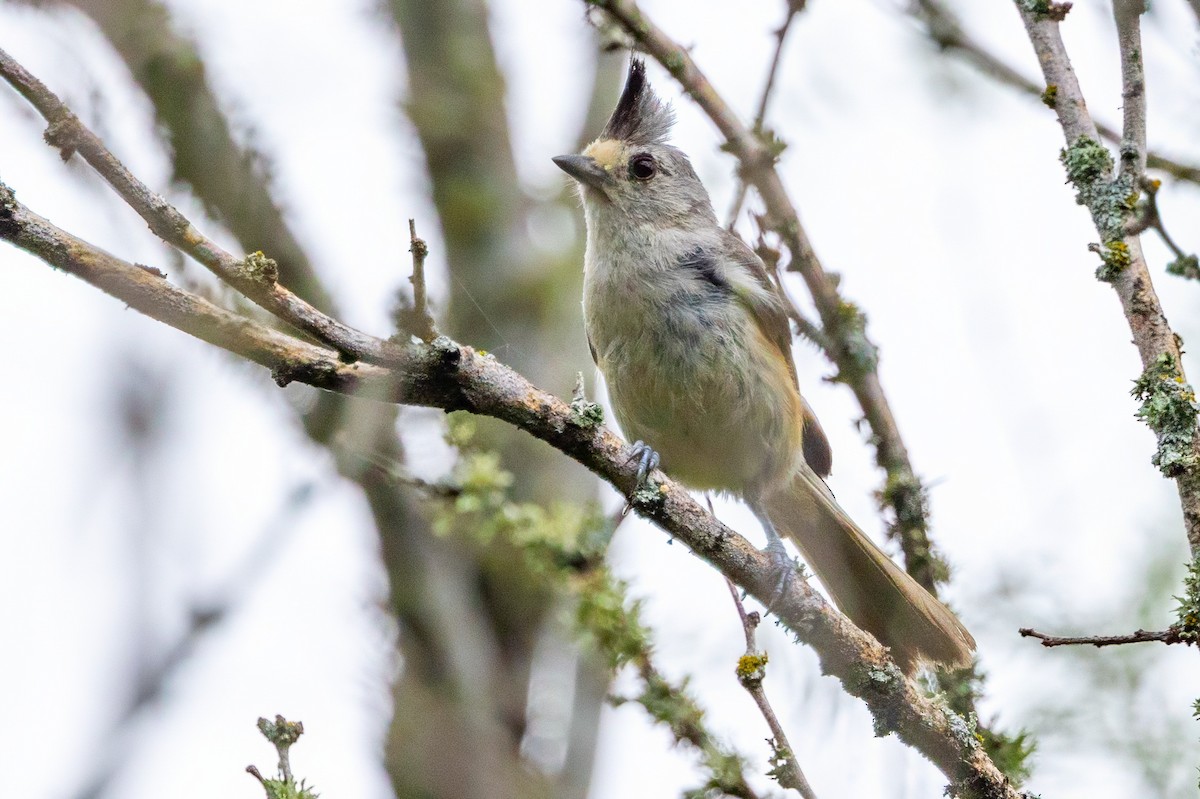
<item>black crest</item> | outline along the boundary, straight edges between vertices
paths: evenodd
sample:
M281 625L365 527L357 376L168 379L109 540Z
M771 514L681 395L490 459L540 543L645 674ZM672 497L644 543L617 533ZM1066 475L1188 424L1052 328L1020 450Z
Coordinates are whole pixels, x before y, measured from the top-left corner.
M602 138L614 139L635 144L660 144L666 141L675 117L669 106L660 101L650 88L646 77L644 61L634 57L631 61L625 87L616 107L602 133Z

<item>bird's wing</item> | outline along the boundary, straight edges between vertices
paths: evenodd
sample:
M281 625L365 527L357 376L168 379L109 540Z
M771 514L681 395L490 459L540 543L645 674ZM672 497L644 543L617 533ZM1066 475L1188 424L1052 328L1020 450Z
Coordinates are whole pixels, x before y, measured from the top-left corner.
M761 259L750 247L732 232L723 231L722 246L729 259L737 266L742 268L750 280L737 280L742 275L734 275L732 281L734 293L750 311L767 339L777 347L785 361L798 392L799 388L797 376L792 358L792 336L785 303ZM805 398L801 395L804 416L802 439L805 459L814 472L823 477L828 476L832 466L832 451L818 419Z

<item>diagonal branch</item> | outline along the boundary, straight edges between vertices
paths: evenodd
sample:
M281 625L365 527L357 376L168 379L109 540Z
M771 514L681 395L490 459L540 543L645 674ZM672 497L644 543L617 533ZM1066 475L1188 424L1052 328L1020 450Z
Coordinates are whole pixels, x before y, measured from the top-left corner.
M1018 799L1019 794L985 754L967 722L928 697L899 671L883 646L849 622L803 580L793 580L784 596L776 596L777 583L770 560L748 541L712 517L679 485L655 472L658 491L638 490L637 465L622 440L556 397L538 389L500 362L442 337L429 344L410 342L393 345L392 366L341 363L334 351L304 342L219 308L172 285L155 271L124 262L57 228L19 203L11 190L0 184L0 236L53 266L76 275L145 314L272 369L278 383L295 381L334 391L450 410L466 410L505 421L556 447L631 497L636 510L662 527L760 601L773 600L773 612L797 637L817 650L825 672L838 678L848 692L866 701L881 735L891 731L931 760L952 782L952 790L988 799Z
M350 359L385 360L383 342L359 332L328 316L278 283L278 266L265 257L238 258L224 250L194 227L184 215L134 176L54 93L4 51L0 49L0 75L40 112L49 124L45 135L47 142L59 149L65 160L77 151L145 221L158 237L189 255L248 298L285 321L329 344Z

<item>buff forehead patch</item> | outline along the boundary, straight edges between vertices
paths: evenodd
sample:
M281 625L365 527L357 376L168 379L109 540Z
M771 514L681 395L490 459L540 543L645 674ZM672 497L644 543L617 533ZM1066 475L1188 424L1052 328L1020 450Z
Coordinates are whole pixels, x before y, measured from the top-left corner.
M611 139L599 139L591 144L584 150L583 154L592 158L603 168L610 172L624 161L625 155L625 146L621 142Z

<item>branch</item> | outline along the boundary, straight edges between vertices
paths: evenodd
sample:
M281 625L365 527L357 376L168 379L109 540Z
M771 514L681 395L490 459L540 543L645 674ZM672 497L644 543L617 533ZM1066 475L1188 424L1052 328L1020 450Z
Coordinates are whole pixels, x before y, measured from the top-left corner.
M655 472L656 490L638 490L637 465L628 446L587 414L578 414L565 402L537 388L497 360L441 337L430 344L411 342L389 344L390 366L342 363L335 352L299 340L219 308L176 287L155 272L120 260L62 231L20 204L9 189L0 184L0 236L56 267L76 275L141 312L271 369L278 383L294 381L325 389L395 402L471 412L501 419L552 445L602 477L631 499L635 509L670 533L761 602L771 601L777 589L773 568L767 557L741 536L712 517L677 483ZM866 701L881 733L892 732L926 756L952 780L954 789L987 798L1018 799L1018 794L985 755L966 722L906 680L880 644L841 615L803 580L794 580L785 594L774 599L773 612L796 636L816 649L825 672L838 678L849 693Z
M950 11L938 0L919 0L907 6L908 13L924 24L927 36L941 49L955 54L984 74L1043 102L1053 108L1057 98L1057 84L1037 84L1023 75L968 34ZM1147 167L1161 170L1178 179L1200 184L1200 166L1184 163L1154 152L1147 152ZM1117 130L1101 122L1096 122L1096 128L1101 137L1113 143L1120 143L1122 136Z
M807 0L789 0L784 21L775 32L776 43L767 75L760 97L753 125L754 132L759 136L763 135L766 112L776 79L781 60L784 44L792 23L798 13L804 9ZM742 209L748 188L745 180L739 176L738 185L734 202L727 217L726 227L733 228Z
M282 206L272 194L270 161L250 145L237 144L229 120L209 82L204 62L193 41L176 31L170 11L157 0L61 0L92 18L127 66L131 74L152 103L162 133L168 141L174 179L188 183L210 214L224 223L247 251L262 249L278 261L280 281L327 313L336 313L334 303L284 217Z
M886 471L886 484L880 495L882 504L895 512L892 534L899 539L909 572L933 595L944 569L933 554L928 535L924 491L914 471L896 421L878 377L876 346L867 338L863 314L837 291L837 276L826 271L814 250L775 167L778 150L744 125L695 64L688 51L670 38L630 0L589 0L604 10L648 53L670 72L726 139L726 149L738 159L741 177L756 188L766 208L760 224L780 237L792 254L788 269L801 274L820 316L827 356L838 366L837 380L850 386L872 431L878 465Z
M4 51L0 49L0 75L40 112L49 124L45 136L48 143L58 148L65 161L77 151L145 221L157 236L193 258L254 302L290 324L329 344L351 360L385 361L383 342L361 333L326 315L278 283L278 268L275 262L258 254L244 259L233 256L197 230L183 214L137 179L75 115L59 98Z
M1138 3L1118 0L1115 12L1118 19L1126 124L1122 139L1120 172L1116 175L1111 153L1097 141L1099 137L1064 46L1056 16L1021 2L1016 3L1048 84L1057 86L1055 108L1068 146L1059 155L1077 192L1076 201L1089 209L1102 244L1096 246L1104 260L1096 276L1114 286L1145 370L1135 385L1135 394L1143 403L1137 414L1156 432L1159 446L1153 460L1163 474L1176 480L1186 531L1193 556L1200 555L1200 433L1196 421L1197 404L1182 367L1180 340L1168 324L1155 291L1138 236L1130 234L1126 226L1131 220L1145 152L1145 107L1137 29Z
M1020 636L1038 639L1045 648L1070 645L1091 645L1097 647L1147 642L1161 642L1169 645L1186 642L1182 636L1180 628L1173 626L1163 631L1151 631L1139 630L1131 634L1111 636L1058 637L1045 634L1029 628L1019 628Z
M1113 0L1113 8L1118 37L1122 75L1123 119L1123 132L1120 145L1121 159L1121 175L1128 178L1136 185L1140 184L1146 168L1146 104L1144 62L1140 31L1140 17L1146 10L1145 0Z
M796 790L806 799L816 799L815 793L805 777L786 735L767 697L762 684L766 674L767 655L756 648L756 629L762 618L757 612L747 613L735 585L727 580L727 584L742 624L746 642L746 653L739 659L736 671L739 682L753 698L773 734L769 742L773 748L772 762L774 766L771 773L782 787Z

